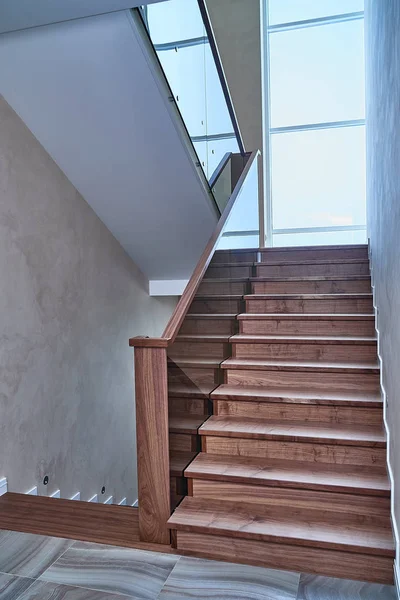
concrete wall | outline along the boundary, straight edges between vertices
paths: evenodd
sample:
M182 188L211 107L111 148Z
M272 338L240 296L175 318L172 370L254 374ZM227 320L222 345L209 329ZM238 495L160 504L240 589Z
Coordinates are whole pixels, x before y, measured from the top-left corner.
M379 349L382 360L382 381L386 396L386 420L389 430L389 460L394 479L393 494L393 515L396 522L400 523L400 311L400 34L400 3L396 0L367 0L365 9L367 85L367 180L368 198L367 202L368 224L372 261L375 301L378 311ZM397 550L397 565L399 565L399 554Z
M176 303L174 298L162 299L149 298L144 277L116 240L7 103L0 97L0 476L8 477L9 491L24 492L38 484L39 492L46 495L60 487L62 497L69 497L80 490L83 501L107 486L105 497L112 495L118 501L125 495L131 504L136 498L135 423L132 350L128 346L128 337L141 334L156 335L161 333ZM51 480L47 488L41 483L46 473Z

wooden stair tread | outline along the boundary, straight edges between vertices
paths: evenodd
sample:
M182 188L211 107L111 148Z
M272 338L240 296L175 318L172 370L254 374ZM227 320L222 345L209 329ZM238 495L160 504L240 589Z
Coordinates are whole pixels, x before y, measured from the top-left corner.
M236 385L222 384L215 389L211 394L211 399L220 400L258 401L279 402L286 402L312 404L332 404L352 406L365 406L382 408L383 402L380 393L352 391L345 392L341 392L322 390L316 390L308 391L303 389L295 390L291 388L285 389L281 387L277 388L256 386L240 386Z
M345 320L350 321L356 321L365 320L374 321L376 316L372 313L357 313L353 314L343 313L345 314L337 313L242 313L235 316L239 320L299 320L303 321L312 320L319 320L324 321L328 320L337 321L341 321Z
M176 342L217 342L228 343L231 335L227 334L226 335L222 334L179 334L175 339Z
M208 417L207 415L173 415L169 417L169 433L181 433L195 435L200 427Z
M203 453L198 454L185 470L185 476L189 478L246 483L256 485L262 485L330 491L375 495L390 496L390 483L385 469L378 467L315 463L275 459L261 459L248 457L216 455Z
M170 476L183 477L185 469L193 460L196 456L196 452L173 452L170 456Z
M235 319L237 315L237 313L225 313L227 314L219 313L187 313L185 317L185 321L187 319L195 319L208 320L212 319L219 320Z
M394 547L389 516L386 527L361 524L356 516L336 513L320 512L305 509L287 510L287 508L273 507L263 508L229 502L205 500L192 497L186 497L170 518L167 525L171 528L180 531L211 533L234 537L323 548L335 549L394 557Z
M227 283L236 282L245 283L249 281L249 277L215 277L210 278L204 277L201 282L202 283ZM244 263L231 263L235 266L239 266ZM215 264L219 266L219 263L216 263L211 266L215 266Z
M176 356L172 357L168 356L168 366L172 368L176 367L177 368L185 366L195 368L218 368L223 360L223 358L217 359L218 358L196 357Z
M276 282L280 281L299 282L308 281L306 282L321 281L342 281L365 280L370 280L370 275L319 275L290 276L286 277L282 276L275 276L271 275L269 276L258 276L247 278L251 282ZM261 263L255 263L257 265Z
M208 268L212 267L213 268L218 267L222 267L226 268L227 267L250 267L254 265L255 263L254 261L249 261L245 262L223 262L219 263L219 262L210 263Z
M201 294L197 295L196 293L195 300L242 300L243 298L243 294Z
M358 263L364 264L369 262L368 258L356 258L324 259L318 259L306 258L308 259L290 261L290 260L267 262L269 261L263 261L255 263L258 266L272 266L295 265L301 265L308 264L306 265L340 264L349 264Z
M305 300L329 300L368 299L372 298L372 293L348 293L326 294L295 294L289 293L287 294L248 294L244 296L244 300L267 300L271 299L284 300L292 300L296 299Z
M365 244L325 244L321 245L289 246L277 246L273 248L258 248L257 251L270 253L286 251L290 252L293 251L293 252L307 250L315 251L324 250L344 250L363 249L368 250L368 244L364 243ZM218 252L230 251L228 250L218 250ZM241 249L241 251L246 251L245 249ZM235 252L239 252L236 249Z
M379 367L378 363L372 364L353 362L343 362L311 361L305 360L287 361L279 359L273 360L244 359L240 358L228 358L221 363L221 368L226 369L268 370L287 371L296 371L343 372L372 373L379 373Z
M368 345L376 345L378 340L374 337L368 336L329 336L296 334L272 335L238 334L230 336L230 341L233 343L266 343L270 342L277 343L294 343L299 344L303 343L310 344L324 344L328 345L332 344L355 345L361 344Z
M168 396L171 397L182 398L205 399L209 398L210 394L217 386L217 384L210 384L212 385L205 384L197 385L193 384L186 386L182 384L168 384Z
M261 419L213 415L198 430L199 434L205 436L230 437L254 439L268 439L349 445L380 447L385 447L386 443L383 427L358 425L358 424L351 425L332 423L297 422L264 420Z

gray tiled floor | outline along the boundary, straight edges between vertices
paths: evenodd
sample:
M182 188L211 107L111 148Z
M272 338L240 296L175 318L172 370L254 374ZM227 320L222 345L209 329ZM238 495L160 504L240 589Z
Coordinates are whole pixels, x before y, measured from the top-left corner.
M0 600L124 600L201 600L209 598L215 600L393 600L397 597L393 587L254 567L109 546L64 540L15 532L0 531Z

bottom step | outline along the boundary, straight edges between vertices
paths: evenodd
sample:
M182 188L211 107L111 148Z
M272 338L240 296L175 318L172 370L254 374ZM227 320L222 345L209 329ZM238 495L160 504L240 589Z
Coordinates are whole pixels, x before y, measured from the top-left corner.
M180 554L196 556L196 557L250 565L282 570L290 570L318 575L393 585L393 559L362 554L355 554L337 551L317 549L251 540L233 538L225 536L190 533L183 531L177 531L176 542L177 549Z
M374 525L373 520L356 515L350 515L328 510L291 509L278 507L255 507L227 501L214 501L186 497L168 521L170 528L176 530L177 548L179 552L196 554L211 558L276 568L384 583L392 583L394 548L389 517L384 524L380 518Z

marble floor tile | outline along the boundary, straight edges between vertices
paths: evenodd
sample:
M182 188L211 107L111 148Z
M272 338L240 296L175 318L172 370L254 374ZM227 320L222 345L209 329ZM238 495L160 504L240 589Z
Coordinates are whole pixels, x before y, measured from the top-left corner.
M76 586L118 594L124 594L130 596L136 600L154 600L157 596L177 561L179 557L172 555L144 551L132 549L80 542L76 542L71 548L42 575L41 579L61 584Z
M35 578L42 574L46 569L70 547L73 541L69 540L25 533L1 530L0 533L0 572L22 576Z
M172 571L160 595L158 600L184 600L209 598L215 600L296 600L300 574L244 565L205 560L193 558L182 557Z
M26 578L3 573L0 573L0 600L15 600L20 597L21 594L34 583L34 579Z
M40 580L36 580L33 584L18 600L131 600L133 597L122 595L112 594L105 592L57 584ZM1 595L0 600L2 600Z
M300 583L298 596L297 600L396 600L396 595L394 586L384 585L379 584L319 576L301 574Z

